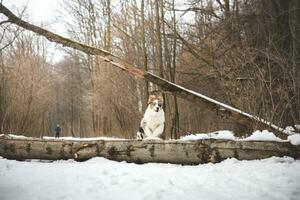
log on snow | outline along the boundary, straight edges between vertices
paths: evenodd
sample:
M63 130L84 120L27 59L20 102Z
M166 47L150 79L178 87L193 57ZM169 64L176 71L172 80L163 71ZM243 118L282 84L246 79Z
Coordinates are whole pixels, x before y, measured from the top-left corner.
M187 89L181 86L175 84L153 74L136 67L125 62L120 58L105 50L80 43L64 37L42 28L29 23L25 21L18 17L7 8L0 2L0 13L4 14L8 19L8 21L28 30L43 36L47 38L50 41L61 44L68 47L84 52L90 55L97 55L101 57L104 61L108 62L112 65L137 77L142 78L155 84L161 87L164 91L169 91L175 94L179 97L185 99L195 102L199 102L204 104L211 110L215 111L219 110L223 110L227 111L229 117L234 121L247 126L252 127L253 123L257 123L261 125L261 128L265 128L270 130L274 132L277 136L283 139L287 139L287 135L283 129L261 118L249 114L233 107L222 103L206 96Z
M220 140L211 139L207 140L188 141L168 140L105 140L83 141L58 140L28 139L18 139L7 136L0 136L0 156L10 159L22 160L29 159L55 160L64 159L74 159L78 161L83 161L98 156L117 161L123 161L141 164L151 162L161 163L188 164L198 164L211 162L216 163L229 158L236 158L242 160L246 160L261 159L276 156L280 157L285 156L289 156L299 160L300 156L300 146L296 146L292 145L288 142L258 141L242 141Z

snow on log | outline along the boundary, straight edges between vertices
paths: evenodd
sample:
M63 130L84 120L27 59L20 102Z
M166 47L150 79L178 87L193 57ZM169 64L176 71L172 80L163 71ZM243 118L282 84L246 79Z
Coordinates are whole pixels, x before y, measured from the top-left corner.
M252 127L254 123L260 124L262 128L266 128L274 132L277 136L281 138L286 139L288 135L287 135L285 130L261 118L247 113L233 107L220 102L201 94L187 89L181 86L175 84L153 74L136 67L125 62L120 58L103 49L92 47L69 39L37 26L31 24L25 21L18 17L14 14L1 3L0 4L0 13L4 14L8 19L8 21L17 25L25 29L29 30L45 37L50 41L58 43L64 46L70 47L86 53L92 55L97 55L101 57L104 61L108 62L112 65L137 77L142 78L155 84L160 86L163 90L178 94L176 96L198 103L196 102L204 103L211 110L217 111L218 110L225 110L228 114L227 116L232 119L236 122L247 126Z
M33 138L13 138L3 134L0 138L0 156L10 159L22 160L29 159L55 160L64 159L74 159L78 161L83 161L98 156L117 161L123 161L135 163L143 163L154 162L158 163L191 164L198 164L211 162L216 163L232 157L242 160L262 159L274 156L280 157L287 156L292 157L296 159L300 159L300 146L293 145L288 142L260 141L244 141L222 140L211 139L190 141L170 140L96 140L92 141L48 140Z

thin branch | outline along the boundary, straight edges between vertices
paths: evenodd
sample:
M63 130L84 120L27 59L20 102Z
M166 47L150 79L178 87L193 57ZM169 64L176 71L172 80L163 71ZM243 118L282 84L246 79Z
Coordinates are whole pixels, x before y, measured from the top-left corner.
M11 23L11 21L9 20L5 20L0 22L0 26L7 23Z
M133 41L137 46L141 51L142 49L142 48L139 44L135 39L135 38L128 33L120 27L117 25L113 23L112 25L118 30L122 33L127 37Z
M190 7L192 8L184 9L174 9L174 11L183 12L185 13L183 14L185 14L190 11L195 12L200 11L201 13L208 14L216 18L221 20L222 18L219 16L213 11L207 10L203 8L197 7ZM182 17L182 16L183 15L179 16Z

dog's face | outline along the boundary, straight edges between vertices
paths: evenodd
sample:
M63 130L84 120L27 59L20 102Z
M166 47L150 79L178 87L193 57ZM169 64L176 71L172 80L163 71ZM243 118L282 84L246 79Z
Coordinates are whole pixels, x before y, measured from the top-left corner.
M158 112L162 109L163 105L163 99L162 95L150 95L149 98L148 103L149 107L148 105L149 108L155 110L153 111Z

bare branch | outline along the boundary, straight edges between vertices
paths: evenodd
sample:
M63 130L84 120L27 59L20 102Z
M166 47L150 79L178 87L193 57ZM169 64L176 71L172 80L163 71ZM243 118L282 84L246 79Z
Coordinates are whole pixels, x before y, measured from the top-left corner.
M0 26L7 23L11 23L11 21L9 20L5 20L0 22Z
M122 28L115 24L112 24L113 26L127 37L131 39L133 43L134 42L141 51L142 49L142 48L139 43L135 40L133 36L132 36L128 33L122 29Z

